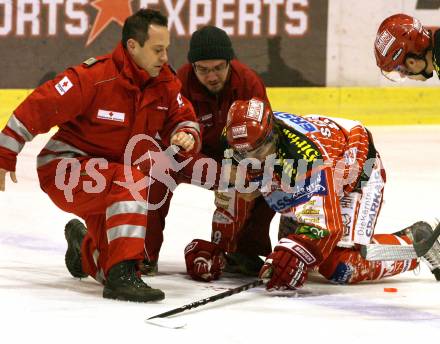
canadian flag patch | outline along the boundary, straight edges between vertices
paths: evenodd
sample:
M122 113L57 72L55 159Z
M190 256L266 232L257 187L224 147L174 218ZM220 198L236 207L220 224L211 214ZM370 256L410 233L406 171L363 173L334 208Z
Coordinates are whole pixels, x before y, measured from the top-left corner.
M98 112L97 117L98 119L102 119L120 122L124 122L125 118L125 113L112 111L105 110L99 109Z
M67 76L66 76L54 86L56 89L61 96L65 94L69 89L73 87L73 84Z

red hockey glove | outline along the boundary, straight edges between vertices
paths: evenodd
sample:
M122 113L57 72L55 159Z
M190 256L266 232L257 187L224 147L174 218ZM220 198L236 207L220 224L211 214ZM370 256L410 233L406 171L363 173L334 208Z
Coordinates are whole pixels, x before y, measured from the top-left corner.
M298 289L302 287L308 276L308 269L314 267L318 262L316 257L305 247L301 244L288 238L282 238L275 247L274 250L267 258L259 273L259 277L264 280L268 279L269 280L266 285L266 290L278 289L276 290L293 289Z
M187 271L190 276L195 280L208 281L214 280L219 278L225 265L225 259L223 250L218 245L214 243L199 239L195 239L187 245L184 252Z

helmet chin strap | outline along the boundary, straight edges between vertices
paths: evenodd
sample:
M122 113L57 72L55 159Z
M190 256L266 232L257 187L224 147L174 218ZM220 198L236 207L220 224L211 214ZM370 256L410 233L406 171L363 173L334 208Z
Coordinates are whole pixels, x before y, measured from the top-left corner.
M427 79L429 79L433 76L433 72L428 73L426 70L426 69L424 70L420 73L418 73Z
M422 72L416 73L412 73L409 75L415 75L413 76L420 75L424 77L424 78L429 79L433 76L433 72L427 72L428 64L428 62L426 58L426 54L418 57L421 59L425 62L425 67Z
M426 52L425 55L424 54L423 59L425 63L425 68L422 72L418 73L427 79L430 79L433 75L433 74L432 70L429 74L426 70L428 67L428 62L426 58Z

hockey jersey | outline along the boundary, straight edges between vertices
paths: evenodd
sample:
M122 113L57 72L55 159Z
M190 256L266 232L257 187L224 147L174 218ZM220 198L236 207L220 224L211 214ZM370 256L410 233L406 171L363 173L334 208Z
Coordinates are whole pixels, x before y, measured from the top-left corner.
M340 197L360 187L361 182L369 177L364 168L368 157L375 157L376 153L371 137L366 129L358 122L349 120L313 115L303 117L283 112L274 112L275 120L274 128L277 138L276 162L271 179L267 180L264 175L259 177L260 189L266 201L272 209L303 225L295 235L297 240L301 242L314 252L320 261L326 259L343 235L343 227L340 203Z

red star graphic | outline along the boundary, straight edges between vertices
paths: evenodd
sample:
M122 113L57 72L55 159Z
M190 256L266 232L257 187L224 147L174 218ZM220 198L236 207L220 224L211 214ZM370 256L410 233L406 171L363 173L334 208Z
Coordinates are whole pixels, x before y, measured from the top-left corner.
M64 87L68 86L68 82L66 81L61 85Z
M87 41L86 46L92 43L109 24L113 21L117 23L122 27L125 20L128 16L132 15L132 11L130 3L134 0L95 0L91 5L97 9L98 13Z

